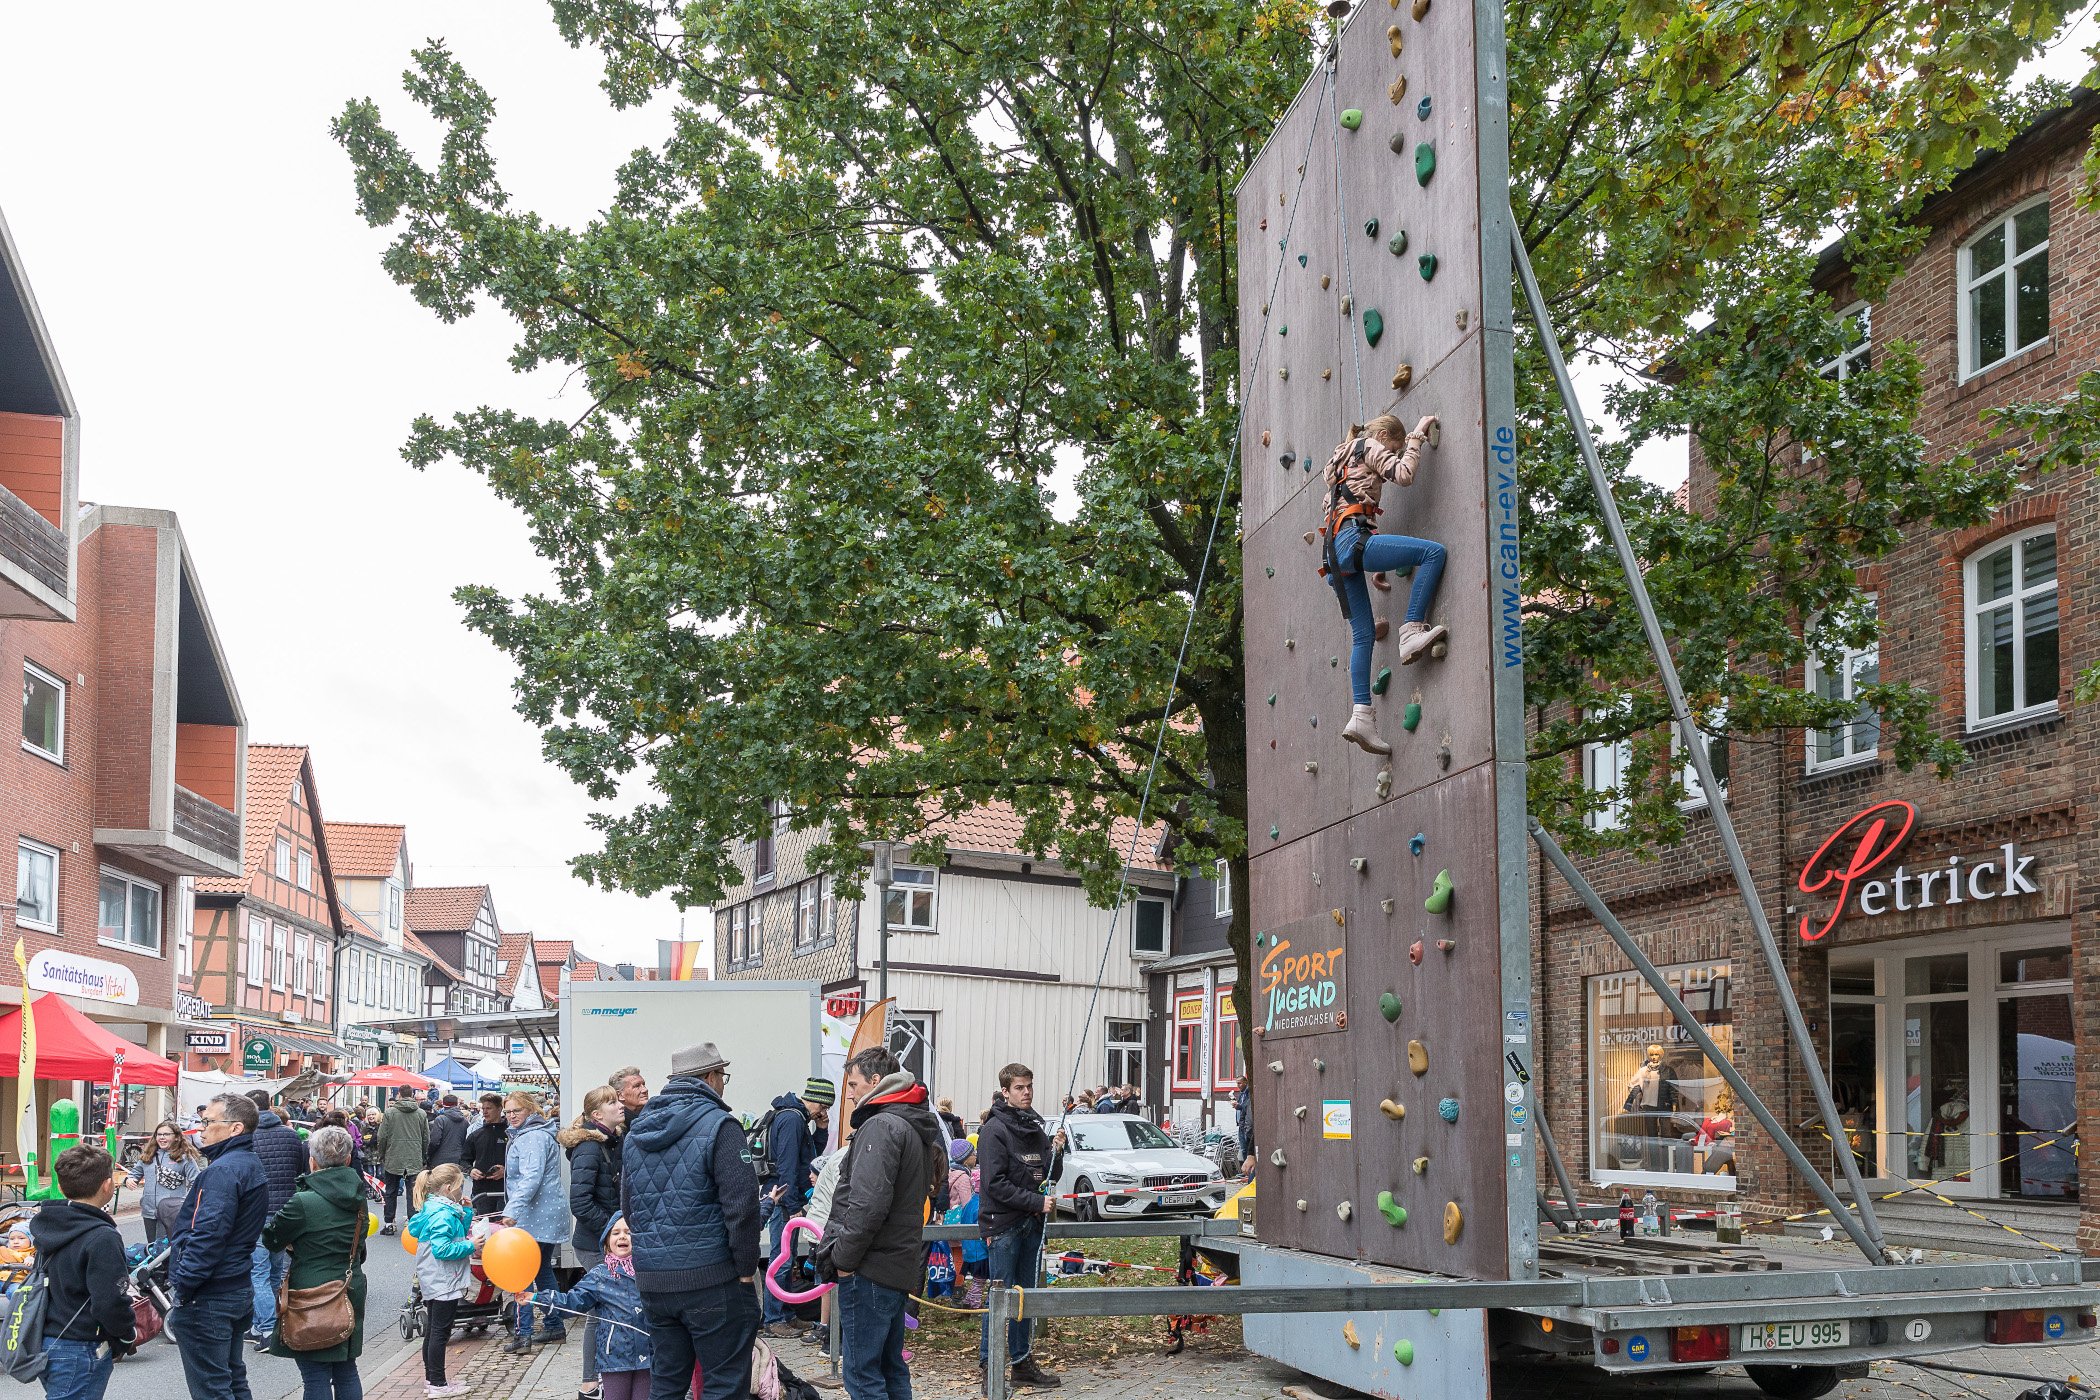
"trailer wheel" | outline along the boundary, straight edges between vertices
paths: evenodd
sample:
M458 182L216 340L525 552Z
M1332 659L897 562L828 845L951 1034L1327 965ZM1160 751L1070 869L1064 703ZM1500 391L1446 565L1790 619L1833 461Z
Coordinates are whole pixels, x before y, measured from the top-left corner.
M1835 1389L1840 1379L1838 1368L1828 1365L1747 1365L1745 1369L1750 1380L1765 1394L1779 1400L1816 1400Z

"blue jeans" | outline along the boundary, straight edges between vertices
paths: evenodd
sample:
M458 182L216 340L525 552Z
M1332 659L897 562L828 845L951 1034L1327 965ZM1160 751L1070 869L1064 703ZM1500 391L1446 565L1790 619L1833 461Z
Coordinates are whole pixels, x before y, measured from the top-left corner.
M760 1206L761 1223L766 1232L770 1250L769 1258L762 1263L768 1269L781 1253L783 1233L789 1217L783 1207L762 1194ZM792 1322L792 1317L788 1305L776 1298L767 1287L761 1294L762 1320L767 1324Z
M691 1389L695 1365L702 1371L701 1400L743 1400L751 1394L753 1345L759 1324L758 1307L750 1284L734 1280L697 1290L642 1295L651 1341L650 1400L682 1400Z
M1038 1286L1045 1222L1042 1216L1031 1216L986 1241L992 1282L1028 1288ZM1020 1319L1008 1324L1008 1359L1010 1364L1017 1364L1029 1358L1032 1320ZM990 1319L987 1313L980 1325L980 1367L988 1364Z
M302 1400L362 1400L363 1390L357 1361L353 1359L334 1362L311 1360L302 1356L295 1358L302 1380L303 1390Z
M1358 530L1355 537L1364 539L1355 571L1342 574L1339 581L1348 606L1352 640L1350 672L1353 703L1367 705L1371 702L1371 659L1375 636L1375 619L1366 575L1412 568L1413 578L1405 620L1425 622L1446 562L1446 549L1432 541L1391 534L1372 534L1365 539ZM1342 563L1350 562L1344 553Z
M841 1279L838 1287L842 1377L850 1400L911 1400L910 1374L903 1356L905 1336L905 1311L909 1295L857 1276Z
M252 1400L245 1365L246 1334L252 1322L252 1297L249 1291L236 1289L217 1292L179 1306L169 1321L175 1335L191 1400Z
M251 1263L251 1286L253 1297L253 1330L267 1336L273 1332L276 1324L276 1288L285 1277L288 1266L288 1254L284 1251L268 1251L259 1241L254 1250Z
M516 1334L521 1337L529 1335L533 1329L533 1315L538 1312L543 1330L549 1337L562 1337L566 1335L565 1314L560 1314L545 1306L535 1307L529 1303L519 1305L516 1312ZM532 1292L555 1289L557 1282L552 1262L559 1245L539 1240L540 1265L532 1286Z
M98 1353L101 1344L52 1337L43 1344L49 1363L42 1379L47 1400L102 1400L113 1369L114 1356L107 1352Z

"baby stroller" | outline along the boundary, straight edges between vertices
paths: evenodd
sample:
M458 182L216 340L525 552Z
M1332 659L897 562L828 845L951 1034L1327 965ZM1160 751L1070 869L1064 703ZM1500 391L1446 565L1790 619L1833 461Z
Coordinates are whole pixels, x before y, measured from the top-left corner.
M161 1320L160 1335L165 1342L174 1343L174 1335L166 1326L166 1320L173 1306L168 1273L172 1250L170 1242L164 1239L153 1244L127 1245L126 1254L131 1294L134 1300L134 1313L142 1325L147 1319L139 1311L140 1302Z
M471 1288L460 1300L452 1324L463 1335L476 1338L486 1333L492 1324L508 1330L515 1322L514 1302L488 1280L477 1257L470 1264ZM398 1322L404 1340L413 1340L424 1333L428 1325L428 1309L421 1294L419 1280L412 1278L410 1295L400 1311Z

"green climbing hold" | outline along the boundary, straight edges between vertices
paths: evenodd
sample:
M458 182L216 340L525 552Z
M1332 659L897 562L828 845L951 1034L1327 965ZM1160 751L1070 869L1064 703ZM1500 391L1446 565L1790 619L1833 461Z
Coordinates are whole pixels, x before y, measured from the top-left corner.
M1425 282L1433 279L1437 270L1438 260L1436 254L1422 254L1418 259L1418 267L1421 277Z
M1421 719L1421 705L1416 702L1411 702L1403 709L1402 724L1405 731L1412 732L1418 727Z
M1279 324L1278 332L1279 336L1287 336L1288 332L1288 328L1287 325Z
M1276 703L1277 699L1277 695L1273 693L1268 696L1267 702L1269 706L1273 707Z
M1273 578L1275 573L1274 566L1266 566L1266 576Z
M1297 259L1300 266L1305 267L1308 262L1308 254L1301 253Z
M1274 840L1279 838L1280 834L1280 830L1277 826L1272 824L1269 833L1270 839Z
M1381 1191L1377 1198L1377 1208L1388 1224L1396 1228L1404 1225L1407 1218L1407 1209L1396 1204L1390 1191Z
M1264 946L1265 935L1261 933L1257 933L1254 938L1254 943L1256 947ZM1272 826L1272 831L1275 829Z
M1400 229L1388 241L1388 251L1396 257L1404 254L1408 245L1408 237L1405 229Z
M1383 330L1383 320L1381 314L1376 308L1364 310L1362 317L1362 322L1367 344L1375 348L1381 338Z
M1331 668L1338 668L1338 656L1330 656L1330 664Z
M1394 1350L1394 1356L1397 1361L1404 1366L1411 1366L1414 1359L1415 1350L1413 1343L1409 1340L1403 1339L1395 1343Z
M1415 168L1418 184L1426 186L1435 171L1436 161L1433 143L1424 142L1417 145L1414 158Z
M1425 901L1425 909L1429 912L1442 914L1450 908L1454 886L1448 869L1441 869L1434 880L1432 893Z
M1381 667L1372 684L1372 693L1383 695L1389 687L1392 676L1391 667Z
M1440 1309L1435 1308L1431 1308L1426 1310L1429 1316L1434 1317L1440 1316Z
M1363 120L1363 114L1361 109L1350 108L1342 111L1339 118L1341 127L1353 131L1359 129Z
M1379 1003L1381 1015L1390 1023L1396 1022L1402 1012L1402 1004L1398 996L1389 991L1381 994Z
M1380 224L1379 218L1371 217L1364 225L1366 236L1376 237Z
M1430 97L1426 95L1420 99L1416 109L1418 119L1427 121L1432 111L1432 102Z

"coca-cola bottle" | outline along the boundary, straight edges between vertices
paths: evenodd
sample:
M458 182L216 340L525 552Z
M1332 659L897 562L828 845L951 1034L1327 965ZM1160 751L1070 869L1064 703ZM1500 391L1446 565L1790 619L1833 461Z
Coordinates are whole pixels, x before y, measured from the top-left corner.
M1635 1205L1629 1192L1623 1191L1618 1207L1619 1232L1622 1239L1630 1239L1635 1235L1636 1212Z

